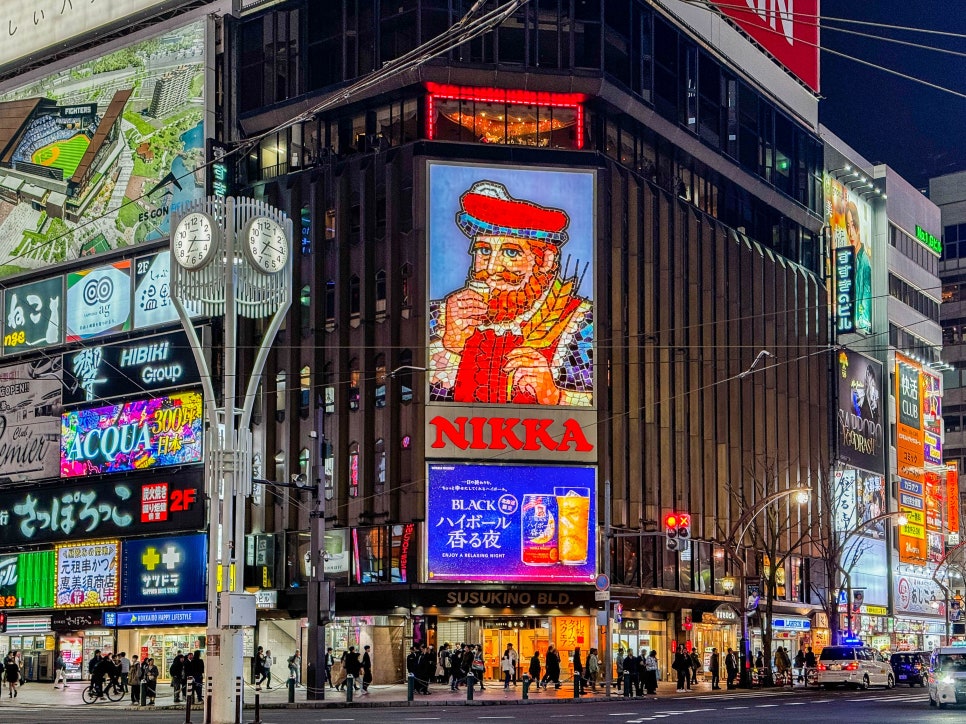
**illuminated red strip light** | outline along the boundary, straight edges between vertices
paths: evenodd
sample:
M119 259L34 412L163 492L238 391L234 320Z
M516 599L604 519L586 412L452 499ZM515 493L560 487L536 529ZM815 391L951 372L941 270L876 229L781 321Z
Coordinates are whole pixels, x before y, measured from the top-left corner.
M570 108L576 110L577 140L577 148L582 149L584 144L583 129L585 95L576 93L558 93L509 89L466 87L433 83L427 83L427 135L430 140L435 139L435 98L447 100L464 100L485 103L507 103L562 108Z

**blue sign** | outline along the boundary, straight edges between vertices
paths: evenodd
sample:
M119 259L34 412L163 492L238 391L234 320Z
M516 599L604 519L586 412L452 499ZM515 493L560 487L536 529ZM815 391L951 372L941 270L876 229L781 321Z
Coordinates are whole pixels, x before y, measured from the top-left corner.
M773 627L775 628L789 630L800 630L802 631L810 629L810 622L806 620L794 619L773 619Z
M164 605L206 602L206 572L207 550L205 533L157 538L125 540L123 548L122 583L122 601L125 606L138 605Z
M186 610L165 610L134 612L104 612L104 625L110 627L130 627L176 625L186 626L191 625L205 625L207 621L207 609L188 609Z
M428 577L432 580L555 582L593 583L597 572L596 468L584 466L432 464L428 467Z

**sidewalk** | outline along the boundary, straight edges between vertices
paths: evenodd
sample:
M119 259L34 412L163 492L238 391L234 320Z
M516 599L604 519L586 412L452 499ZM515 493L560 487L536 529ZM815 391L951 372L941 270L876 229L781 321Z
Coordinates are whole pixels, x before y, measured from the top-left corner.
M468 701L465 687L456 692L450 691L448 685L438 684L430 685L430 695L415 694L413 702L407 703L407 686L400 684L370 686L369 693L355 692L352 703L346 703L346 693L329 688L325 691L325 700L307 701L305 687L297 687L294 704L288 704L288 687L283 679L281 685L259 691L260 706L267 708L337 708L348 707L359 708L401 706L457 705ZM51 684L31 682L20 688L16 700L5 696L0 701L0 709L10 706L37 707L64 707L87 706L116 710L132 708L129 696L115 703L105 701L89 705L84 704L81 694L88 682L72 682L66 690L54 689ZM522 700L522 683L505 690L501 682L484 682L485 689L481 692L477 686L472 704L479 706L574 702L572 682L566 682L558 689L538 690L531 686L527 702ZM709 683L697 684L689 693L676 693L674 683L660 681L656 698L674 700L693 698L707 699L772 695L793 692L791 688L712 691ZM157 689L156 709L184 708L184 702L174 705L172 688L166 684L160 684ZM589 690L578 702L607 700L601 685L596 692ZM245 685L245 706L250 709L254 704L256 692L253 686ZM610 699L617 701L623 699L615 686ZM643 697L652 700L656 697Z

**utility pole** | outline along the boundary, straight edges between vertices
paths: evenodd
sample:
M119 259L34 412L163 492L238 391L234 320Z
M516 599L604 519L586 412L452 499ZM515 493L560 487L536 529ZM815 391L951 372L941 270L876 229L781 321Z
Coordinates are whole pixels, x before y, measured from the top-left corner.
M605 481L604 496L604 558L603 571L609 582L611 578L611 550L612 483L608 477ZM614 665L613 659L611 626L612 616L611 600L604 601L605 619L604 661L606 662L606 672L604 682L605 695L609 698L611 693Z

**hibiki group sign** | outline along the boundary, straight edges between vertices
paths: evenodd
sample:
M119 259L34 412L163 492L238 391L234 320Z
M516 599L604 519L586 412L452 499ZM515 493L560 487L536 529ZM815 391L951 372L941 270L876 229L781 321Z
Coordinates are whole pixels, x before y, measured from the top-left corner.
M104 407L86 408L62 414L61 445L61 477L69 477L143 469L200 462L202 458L202 396L194 392L182 392L165 397L153 398Z
M427 553L429 580L556 582L591 582L596 573L596 472L594 467L584 466L568 467L515 465L430 464L428 468Z

